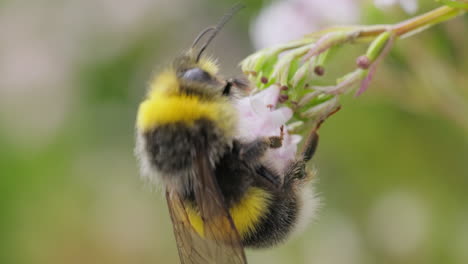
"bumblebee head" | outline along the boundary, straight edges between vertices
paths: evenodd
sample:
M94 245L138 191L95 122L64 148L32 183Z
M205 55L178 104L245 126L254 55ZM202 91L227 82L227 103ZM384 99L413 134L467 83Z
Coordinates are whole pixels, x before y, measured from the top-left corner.
M163 74L162 83L160 78L153 80L152 84L152 88L156 86L161 87L167 84L172 88L163 90L172 94L176 94L194 96L200 97L206 100L216 99L230 94L230 90L232 83L226 81L218 77L218 66L215 60L204 55L204 52L215 37L234 14L245 6L238 4L233 7L230 12L226 13L218 24L207 28L201 32L195 39L190 49L186 52L178 57L173 61L171 70ZM168 83L167 79L174 79ZM174 75L169 77L169 75Z
M236 5L227 13L224 16L216 26L209 27L202 31L195 39L189 51L175 59L173 63L173 68L181 85L180 93L195 94L210 99L222 95L229 95L231 84L217 77L218 71L218 66L215 60L212 59L203 55L204 52L208 46L223 27L236 12L243 8L243 5ZM206 41L197 49L201 40L206 38Z
M190 49L189 51L175 59L173 63L173 70L179 84L179 93L192 96L197 96L207 100L214 100L224 96L229 96L229 84L223 79L218 76L218 65L214 59L199 55L194 49Z

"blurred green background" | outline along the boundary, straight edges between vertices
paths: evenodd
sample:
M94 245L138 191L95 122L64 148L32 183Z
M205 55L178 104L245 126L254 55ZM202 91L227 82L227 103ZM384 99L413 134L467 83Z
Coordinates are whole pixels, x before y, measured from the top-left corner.
M91 0L2 0L0 7L0 263L68 263L177 263L178 259L170 221L163 196L141 182L133 153L135 116L138 105L145 93L147 80L190 44L200 30L216 22L235 1ZM315 188L324 202L318 216L306 231L278 248L247 253L251 263L468 263L468 15L398 43L379 71L369 90L360 97L345 96L342 110L327 121L321 130L321 142L314 161L319 173ZM272 2L266 1L246 1L247 7L230 22L208 51L218 57L226 76L240 75L237 63L255 50L250 38L259 33L251 29L257 15ZM375 8L373 1L348 1L359 9L359 24L395 23L411 16L397 6L386 9ZM363 49L357 47L357 51L343 52L336 65L339 70L353 62ZM419 1L418 14L438 6L431 1ZM333 18L334 1L328 1L328 11ZM324 20L318 26L331 25L334 21Z

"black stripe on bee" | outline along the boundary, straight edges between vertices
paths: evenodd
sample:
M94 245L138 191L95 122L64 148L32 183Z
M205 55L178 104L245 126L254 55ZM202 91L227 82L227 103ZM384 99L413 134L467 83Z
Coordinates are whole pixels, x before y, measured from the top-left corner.
M196 120L193 125L188 125L187 123L179 122L161 125L150 131L145 133L144 136L146 143L146 150L148 153L151 164L160 171L167 174L180 172L191 168L195 155L195 149L205 148L209 152L217 152L217 149L225 149L225 144L221 131L216 127L212 121L205 119ZM216 153L207 153L211 155L216 155Z

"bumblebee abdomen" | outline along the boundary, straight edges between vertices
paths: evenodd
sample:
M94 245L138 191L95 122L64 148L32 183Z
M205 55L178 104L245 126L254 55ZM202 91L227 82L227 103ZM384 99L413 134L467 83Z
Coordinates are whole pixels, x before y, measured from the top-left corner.
M255 232L248 232L243 238L243 245L247 247L258 248L263 248L270 247L279 243L286 239L291 234L294 229L298 219L298 215L300 208L296 197L294 193L286 194L274 193L271 197L268 209L262 216L260 221L255 225Z
M235 226L240 236L243 246L253 248L268 248L280 243L288 238L297 227L303 205L296 193L292 192L288 194L260 187L251 186L245 191L240 199L229 208L229 212ZM198 209L193 208L193 202L189 202L186 206L187 213L191 224L195 231L203 237L204 235L204 227L203 222L198 212Z
M263 189L255 187L251 187L245 191L241 199L229 208L229 212L235 226L241 238L247 237L251 234L255 233L257 225L260 223L269 210L271 194L267 191ZM189 219L196 232L202 236L204 236L204 227L202 219L198 212L198 209L194 208L192 203L187 203L186 208Z
M265 180L263 175L259 175L267 171L271 174L277 173L268 166L263 166L261 170L247 161L243 160L239 152L242 144L238 141L234 141L232 149L223 155L216 167L216 176L217 180L229 209L230 214L242 240L242 244L247 247L256 248L264 248L273 246L283 241L296 230L298 225L301 221L305 200L302 196L303 191L309 189L303 184L295 182L281 186L276 186Z

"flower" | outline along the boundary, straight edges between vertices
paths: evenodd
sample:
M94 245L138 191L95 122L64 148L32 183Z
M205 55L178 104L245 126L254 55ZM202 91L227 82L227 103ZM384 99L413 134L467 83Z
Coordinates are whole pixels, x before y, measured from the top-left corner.
M276 1L269 6L263 9L252 26L251 31L252 38L255 45L259 49L283 43L300 38L328 24L352 24L358 22L360 15L358 5L359 2L355 0L336 0L332 1L314 0L284 0L282 1Z
M250 96L241 99L236 102L236 108L239 114L239 119L237 135L240 140L249 141L262 137L279 136L281 132L281 126L286 127L286 123L290 120L293 114L292 110L287 107L283 107L276 109L276 107L280 93L280 86L273 85L268 88ZM292 135L288 133L287 129L284 129L284 135L281 148L275 149L270 149L266 154L266 159L276 161L270 165L277 171L282 173L290 161L294 160L297 149L297 144L301 141L301 136L297 135Z
M374 0L374 2L375 6L381 9L386 9L391 6L396 5L400 5L403 10L407 13L409 14L413 14L417 12L418 8L418 1L416 0Z

